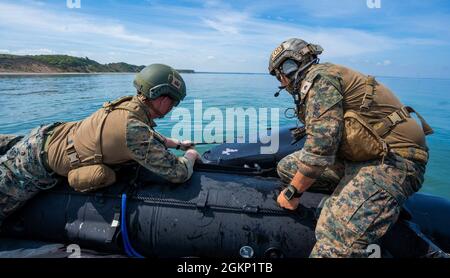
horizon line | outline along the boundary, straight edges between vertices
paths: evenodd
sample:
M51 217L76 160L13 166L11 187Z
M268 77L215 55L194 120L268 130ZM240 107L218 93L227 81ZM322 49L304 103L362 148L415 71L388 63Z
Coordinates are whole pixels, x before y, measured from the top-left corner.
M138 72L52 72L48 73L40 72L0 72L0 76L28 75L30 76L35 75L86 75L93 74L98 75L105 74L135 74ZM225 71L196 71L192 69L182 69L185 70L191 70L194 72L183 72L179 74L227 74L250 75L270 75L269 73L257 72L235 72L229 71L231 72ZM377 75L375 77L382 78L386 78L409 79L420 79L441 80L450 80L450 77L430 77L400 76Z

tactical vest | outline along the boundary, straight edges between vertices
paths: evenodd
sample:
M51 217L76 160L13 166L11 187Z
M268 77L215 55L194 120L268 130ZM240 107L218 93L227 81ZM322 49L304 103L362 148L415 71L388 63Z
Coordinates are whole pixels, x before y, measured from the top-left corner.
M107 186L115 182L115 172L105 164L103 160L104 156L102 150L102 137L105 121L113 110L124 110L129 112L131 116L137 118L152 127L155 124L147 117L148 109L137 97L127 96L113 101L104 103L102 108L84 120L78 123L75 127L71 129L67 136L67 141L66 154L69 160L70 166L68 177L69 184L78 191L88 191ZM91 130L95 128L95 138L87 138L82 136L81 130ZM118 153L126 151L118 149ZM121 145L126 146L125 141Z
M311 66L301 84L300 91L301 106L297 108L300 112L310 89L313 85L318 76L327 79L343 97L344 117L344 129L338 153L340 157L353 161L363 161L384 158L391 150L403 157L425 163L428 159L428 150L424 137L434 132L419 113L409 106L404 106L390 90L382 84L376 81L373 76L367 76L344 67L327 63ZM410 116L414 111L421 122L422 127Z

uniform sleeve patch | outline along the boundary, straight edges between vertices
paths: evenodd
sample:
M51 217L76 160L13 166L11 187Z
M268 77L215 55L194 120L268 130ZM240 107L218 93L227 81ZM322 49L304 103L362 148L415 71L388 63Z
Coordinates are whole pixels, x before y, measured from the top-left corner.
M330 81L322 77L318 77L314 83L314 85L310 91L308 99L307 110L307 114L312 115L315 119L320 117L343 99L342 95Z
M306 95L312 86L313 84L313 82L305 81L303 83L302 81L301 93L302 95Z
M306 79L307 80L302 81L300 91L302 101L303 100L305 99L308 93L313 86L315 82L315 81L318 76L319 75L315 74L311 77Z

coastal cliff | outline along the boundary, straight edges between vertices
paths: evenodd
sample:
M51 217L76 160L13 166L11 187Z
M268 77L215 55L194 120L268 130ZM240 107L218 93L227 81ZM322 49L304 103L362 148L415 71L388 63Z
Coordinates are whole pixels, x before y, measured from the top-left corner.
M92 60L87 57L83 58L66 55L20 55L0 54L0 73L101 73L138 72L144 68L144 65L138 66L121 62L115 63L101 64L94 60ZM187 70L183 69L178 71L181 73L194 73L194 70Z

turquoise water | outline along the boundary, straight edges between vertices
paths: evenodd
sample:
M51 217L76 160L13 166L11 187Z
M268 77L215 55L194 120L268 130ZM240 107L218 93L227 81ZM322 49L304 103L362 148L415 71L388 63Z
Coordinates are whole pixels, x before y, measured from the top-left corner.
M24 134L37 125L57 121L72 121L82 119L98 109L103 102L125 95L135 93L131 84L134 74L105 74L98 75L7 76L0 77L0 133ZM390 87L400 98L404 103L412 106L423 115L434 129L436 133L428 137L428 144L431 150L425 183L421 191L450 198L450 182L447 175L450 174L450 146L450 80L396 78L380 77L379 80ZM225 108L238 107L253 107L280 108L280 125L295 125L295 120L287 119L283 116L284 109L292 106L292 99L284 93L278 98L272 97L277 85L276 79L268 75L248 74L199 74L183 74L188 87L188 95L186 99L179 107L192 111L194 106L194 100L202 100L204 110L210 107L217 107L225 113ZM171 127L178 122L170 119L170 115L164 119L157 120L159 131L168 137L171 133ZM201 150L208 149L204 145Z

